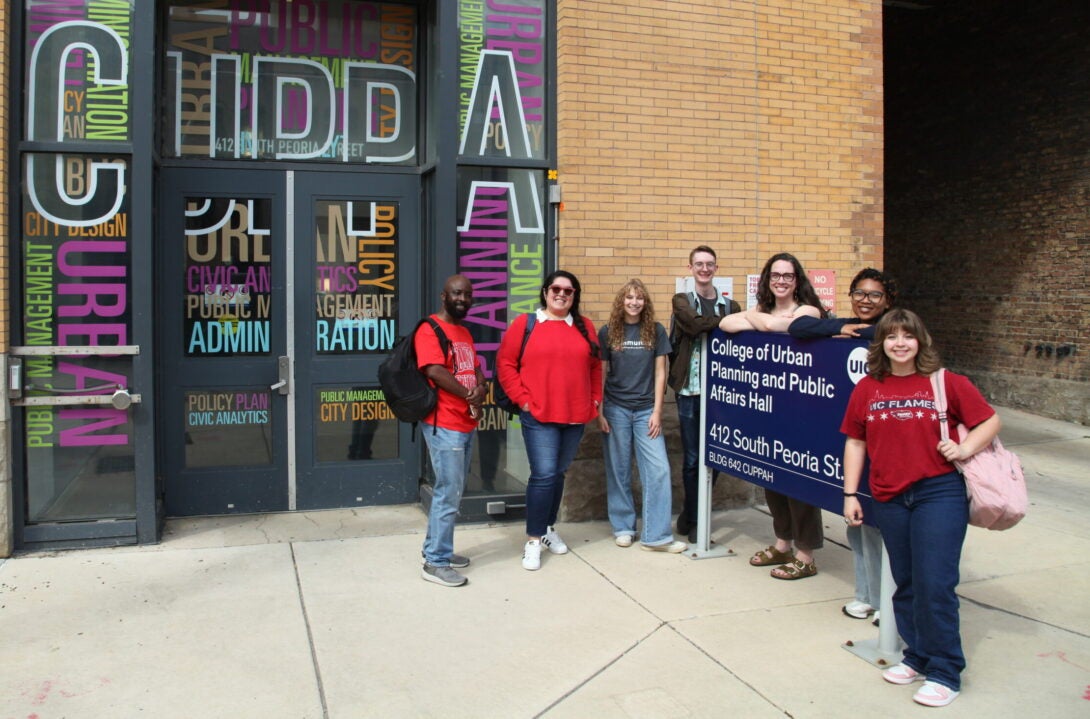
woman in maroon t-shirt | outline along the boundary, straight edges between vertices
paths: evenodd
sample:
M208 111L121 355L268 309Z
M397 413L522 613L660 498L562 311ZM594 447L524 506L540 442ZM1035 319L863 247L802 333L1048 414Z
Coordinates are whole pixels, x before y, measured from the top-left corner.
M952 462L966 459L990 443L1001 427L998 416L966 377L947 371L945 381L951 427L961 423L972 429L962 443L942 439L929 376L942 366L921 318L906 309L892 309L878 322L868 356L868 375L859 381L849 400L841 431L847 435L844 454L844 519L853 526L862 523L863 513L857 494L865 458L870 460L869 485L874 498L873 510L886 547L897 588L893 600L897 629L906 645L902 662L882 673L885 680L898 685L925 681L912 699L926 706L945 706L957 697L965 661L960 638L957 588L961 551L968 521L968 503L964 481Z

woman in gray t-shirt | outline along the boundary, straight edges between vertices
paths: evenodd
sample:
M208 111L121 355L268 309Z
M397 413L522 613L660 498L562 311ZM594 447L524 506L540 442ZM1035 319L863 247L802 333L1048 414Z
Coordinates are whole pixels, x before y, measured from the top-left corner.
M672 498L669 463L662 431L661 418L666 384L667 358L671 348L665 329L655 319L651 298L641 280L632 279L621 288L614 301L609 321L598 331L605 364L604 398L598 416L599 427L606 436L603 446L607 480L608 513L617 546L630 547L636 535L636 514L631 485L632 456L635 452L642 488L642 521L641 547L646 550L679 553L688 548L685 543L674 539L671 528Z

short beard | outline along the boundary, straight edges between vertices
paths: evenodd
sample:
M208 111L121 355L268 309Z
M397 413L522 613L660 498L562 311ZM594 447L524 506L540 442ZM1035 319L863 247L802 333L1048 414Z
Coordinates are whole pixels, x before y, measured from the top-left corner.
M445 305L445 309L448 315L457 320L462 320L467 316L469 309L468 307L458 307L455 303L447 302Z

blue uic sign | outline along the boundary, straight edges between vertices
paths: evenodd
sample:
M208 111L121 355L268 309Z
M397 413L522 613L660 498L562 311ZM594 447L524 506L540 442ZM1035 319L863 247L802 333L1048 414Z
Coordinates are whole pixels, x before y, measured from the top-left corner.
M843 513L843 457L844 436L838 431L853 387L866 373L867 341L854 339L832 339L797 340L785 334L750 331L732 334L716 330L709 337L706 383L706 464L723 472L838 514ZM871 518L869 489L864 478L860 491L865 518Z

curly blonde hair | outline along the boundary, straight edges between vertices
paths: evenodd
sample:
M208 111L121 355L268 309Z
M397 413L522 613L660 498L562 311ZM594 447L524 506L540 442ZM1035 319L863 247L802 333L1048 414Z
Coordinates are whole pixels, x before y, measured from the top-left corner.
M650 349L655 348L656 332L656 323L652 299L641 279L632 278L618 292L613 302L608 325L608 345L611 351L623 351L625 316L624 305L625 299L630 292L634 293L643 298L644 304L640 317L640 341L643 346Z

